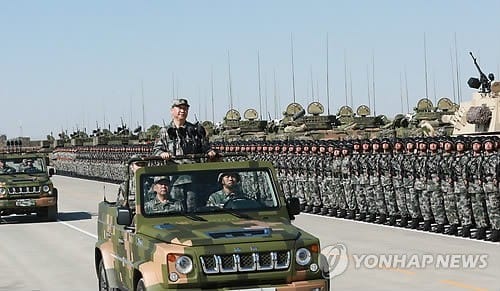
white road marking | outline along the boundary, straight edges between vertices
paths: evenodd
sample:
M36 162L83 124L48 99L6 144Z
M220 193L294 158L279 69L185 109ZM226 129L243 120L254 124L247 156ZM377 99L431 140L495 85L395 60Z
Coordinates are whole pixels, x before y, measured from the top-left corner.
M58 221L58 222L66 226L84 234L93 238L97 240L98 239L97 235L95 235L79 228L66 222L59 220Z

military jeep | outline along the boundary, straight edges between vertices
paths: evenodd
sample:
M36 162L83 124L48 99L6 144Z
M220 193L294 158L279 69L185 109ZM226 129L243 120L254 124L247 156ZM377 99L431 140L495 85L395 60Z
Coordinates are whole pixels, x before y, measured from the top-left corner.
M301 211L297 198L286 199L278 185L275 170L270 162L245 161L240 162L221 162L153 165L149 164L137 170L123 185L126 190L125 201L116 202L104 201L99 204L98 217L98 240L95 247L95 266L100 290L324 290L329 290L328 274L322 271L320 264L320 244L317 238L292 225L291 220ZM232 192L224 199L212 199L217 195L221 198L223 180L233 175Z
M0 216L4 216L14 214L29 214L36 213L37 216L45 220L52 221L57 220L58 214L58 192L49 178L54 174L54 169L48 167L48 157L46 153L30 152L2 152L0 155Z

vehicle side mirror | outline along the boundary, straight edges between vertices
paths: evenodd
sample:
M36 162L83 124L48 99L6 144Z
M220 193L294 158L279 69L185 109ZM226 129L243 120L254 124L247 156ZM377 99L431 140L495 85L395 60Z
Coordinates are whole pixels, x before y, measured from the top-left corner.
M53 176L55 173L55 169L53 168L49 168L48 170L48 174L49 176Z
M288 213L292 216L300 214L300 203L298 198L294 197L291 197L287 199L287 205Z
M127 226L131 224L132 220L131 212L130 208L126 207L117 207L117 219L116 217L117 223L118 225L122 225Z

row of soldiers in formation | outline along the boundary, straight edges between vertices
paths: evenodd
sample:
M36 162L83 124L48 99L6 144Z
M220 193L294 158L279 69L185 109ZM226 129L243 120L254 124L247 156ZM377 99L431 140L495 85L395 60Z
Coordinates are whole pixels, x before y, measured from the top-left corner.
M216 142L211 144L212 148L222 154L230 152L242 154L228 159L244 159L267 160L273 163L278 171L278 178L285 195L298 197L304 211L327 215L400 226L430 231L435 221L434 231L480 239L500 241L500 196L498 184L499 170L499 139L495 137L475 138L454 138L384 139L337 141L254 141ZM77 147L56 149L53 154L53 163L59 173L76 176L95 177L105 180L117 182L124 180L123 164L132 154L147 155L153 152L151 144L115 147Z
M251 155L252 159L267 160L273 163L278 170L278 177L285 194L298 197L305 211L321 214L399 226L464 236L500 241L500 196L498 184L499 170L499 139L495 137L471 138L459 137L455 138L383 139L339 141L247 142L217 143L212 146L220 152L239 152Z

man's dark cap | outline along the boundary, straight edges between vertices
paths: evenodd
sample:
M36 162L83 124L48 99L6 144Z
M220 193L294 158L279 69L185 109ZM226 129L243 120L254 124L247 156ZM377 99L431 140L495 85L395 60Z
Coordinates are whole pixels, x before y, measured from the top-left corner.
M175 99L172 101L172 105L171 107L183 106L183 105L188 107L190 106L187 100L188 99Z

